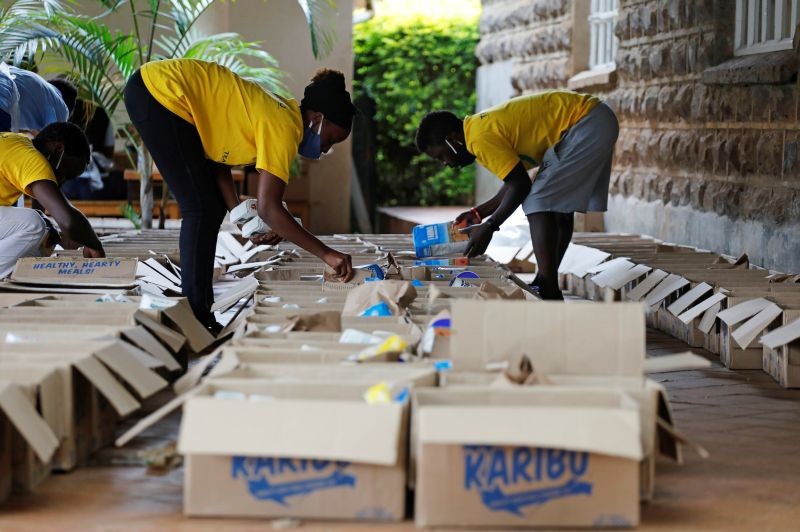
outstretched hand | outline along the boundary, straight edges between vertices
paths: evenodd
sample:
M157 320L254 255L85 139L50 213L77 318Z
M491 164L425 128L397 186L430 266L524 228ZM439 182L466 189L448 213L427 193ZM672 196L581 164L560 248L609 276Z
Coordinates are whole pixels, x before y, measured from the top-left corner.
M457 216L453 222L455 226L461 226L466 227L481 223L481 220L476 214L474 209L470 209L470 210L463 212Z
M472 225L460 230L461 233L469 234L470 238L466 249L464 255L471 258L484 254L491 241L494 231L491 225L486 223Z

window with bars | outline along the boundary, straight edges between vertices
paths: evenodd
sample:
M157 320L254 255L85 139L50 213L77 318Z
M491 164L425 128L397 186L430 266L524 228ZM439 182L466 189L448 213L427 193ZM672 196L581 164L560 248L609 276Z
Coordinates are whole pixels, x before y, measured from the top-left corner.
M618 10L618 0L591 0L591 8L589 17L590 37L589 69L609 68L614 66L617 47L617 39L614 33Z
M737 0L736 11L735 44L735 55L743 55L769 52L792 48L792 40L795 29L800 21L800 0Z

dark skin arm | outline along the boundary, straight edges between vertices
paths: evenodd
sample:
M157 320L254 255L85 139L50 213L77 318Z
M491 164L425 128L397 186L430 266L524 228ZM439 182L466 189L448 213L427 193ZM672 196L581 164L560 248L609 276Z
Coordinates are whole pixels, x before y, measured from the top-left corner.
M474 225L463 230L471 235L465 255L472 257L480 255L484 253L490 242L496 227L499 227L520 206L531 190L532 182L521 161L514 168L505 178L501 189L492 201L499 196L501 197L499 204L491 215L491 222L484 222L478 225Z
M286 183L276 176L263 170L259 170L258 201L258 215L275 232L282 237L296 244L318 257L335 270L338 277L345 282L349 281L353 275L352 265L350 256L330 248L301 226L283 206L282 201L286 187Z
M238 205L239 200L231 172L231 167L218 163L213 162L215 178L222 197L228 211L230 211Z
M454 223L458 224L465 221L467 225L479 224L482 220L490 216L500 205L508 189L507 187L501 187L495 195L485 202L475 207L481 218L476 217L474 212L471 210L463 212L455 219Z
M56 221L60 229L69 240L84 245L84 256L88 258L100 258L105 257L102 245L85 216L73 206L69 202L65 197L56 183L48 180L41 180L30 184L30 190L33 196L47 211Z

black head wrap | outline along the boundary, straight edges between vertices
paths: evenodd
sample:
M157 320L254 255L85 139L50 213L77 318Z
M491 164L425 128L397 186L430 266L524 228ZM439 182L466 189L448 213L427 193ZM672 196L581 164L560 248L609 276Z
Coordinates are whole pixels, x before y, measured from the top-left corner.
M301 104L301 109L310 109L322 113L326 119L348 131L352 130L352 120L356 110L352 103L350 94L346 89L344 76L341 72L330 70L322 70L315 75L310 84L306 86Z

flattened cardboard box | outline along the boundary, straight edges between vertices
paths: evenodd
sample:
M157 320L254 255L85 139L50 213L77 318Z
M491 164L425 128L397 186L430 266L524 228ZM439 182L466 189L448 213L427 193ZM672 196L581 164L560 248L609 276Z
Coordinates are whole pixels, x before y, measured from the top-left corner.
M626 395L615 391L546 389L534 387L522 390L488 392L483 397L452 390L418 390L415 394L415 415L419 430L417 445L416 522L418 526L475 526L493 529L508 527L633 527L639 523L639 461L642 457L638 409Z
M337 400L300 397L273 397L268 386L261 391L248 387L244 398L220 398L219 394L197 394L186 400L177 450L185 455L184 512L191 516L291 517L380 521L402 521L405 513L407 416L405 406L398 403L371 405L349 394ZM227 393L237 392L235 384L224 387Z
M25 257L18 261L10 277L13 282L40 285L63 285L82 286L131 287L135 285L137 259L117 258L89 259L79 258L41 258Z

